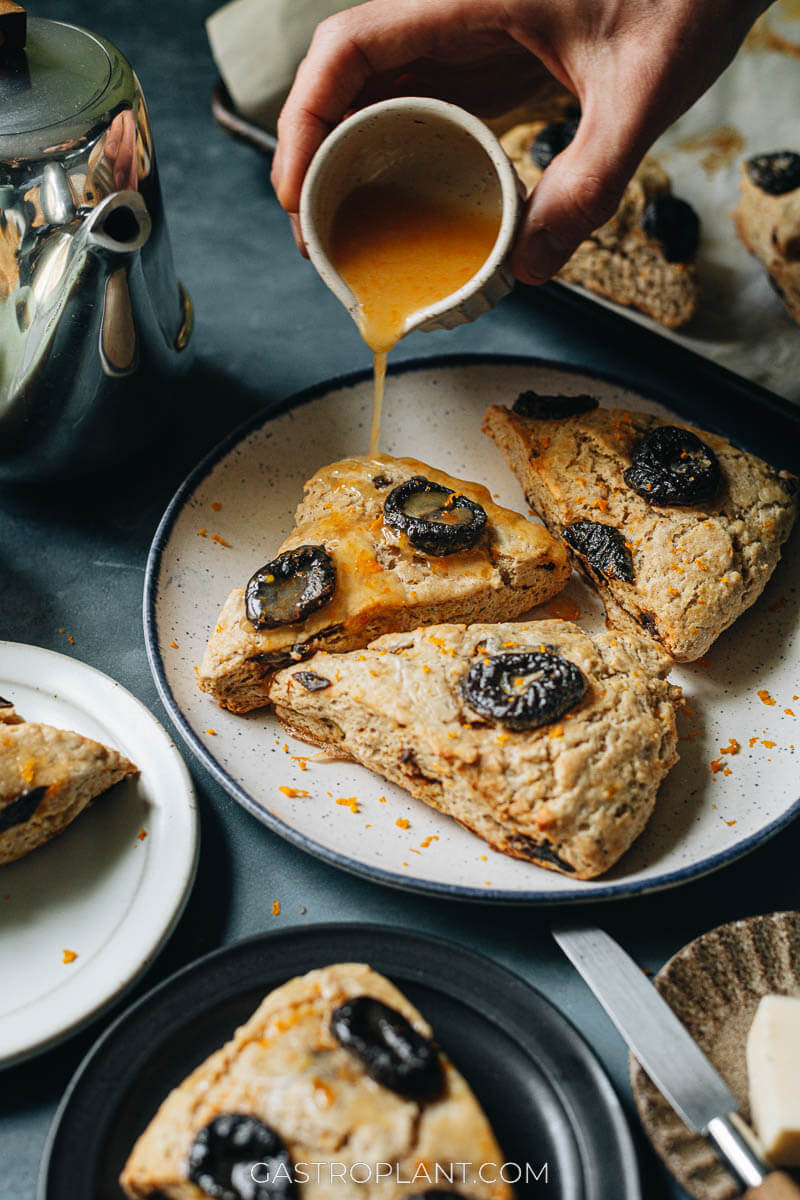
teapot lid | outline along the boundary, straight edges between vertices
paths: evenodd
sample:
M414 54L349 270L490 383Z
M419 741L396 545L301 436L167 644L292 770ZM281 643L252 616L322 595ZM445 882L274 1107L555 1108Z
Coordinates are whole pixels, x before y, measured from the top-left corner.
M122 103L131 103L136 92L132 69L112 44L83 28L64 22L28 17L26 47L0 60L0 160L17 164L26 159L62 154L81 142L88 133L107 123Z

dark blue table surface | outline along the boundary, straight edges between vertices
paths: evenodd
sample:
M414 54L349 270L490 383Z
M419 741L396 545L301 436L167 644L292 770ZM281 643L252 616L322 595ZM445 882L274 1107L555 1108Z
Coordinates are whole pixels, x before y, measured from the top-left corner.
M268 181L266 160L221 132L211 120L208 99L215 76L202 23L214 6L206 0L164 0L162 4L134 5L127 0L40 0L36 15L76 21L116 41L137 69L149 103L176 263L196 306L197 364L175 396L175 427L121 470L66 486L0 488L0 635L71 654L119 679L171 729L148 669L141 627L141 594L147 552L160 515L184 475L215 442L248 414L319 380L368 364L365 346L342 308L297 253ZM191 959L243 936L290 925L331 920L368 920L444 935L493 957L536 986L577 1025L602 1060L627 1110L641 1157L643 1193L649 1200L682 1197L641 1134L628 1083L626 1051L607 1018L552 942L547 929L553 910L470 905L397 893L339 872L287 844L251 819L190 759L203 825L198 879L184 916L164 951L137 986L133 998ZM682 944L718 923L753 913L798 907L800 831L796 825L743 861L676 891L583 910L619 938L642 966L655 971ZM450 334L413 335L394 352L393 359L460 351L530 354L620 373L636 383L685 399L691 381L673 379L637 348L635 335L613 334L585 317L569 316L546 295L522 288L490 314ZM26 1200L33 1195L48 1125L75 1067L121 1006L117 1006L82 1033L50 1052L0 1074L0 1200ZM61 628L71 631L75 646L66 644ZM280 899L280 916L271 915L275 898Z

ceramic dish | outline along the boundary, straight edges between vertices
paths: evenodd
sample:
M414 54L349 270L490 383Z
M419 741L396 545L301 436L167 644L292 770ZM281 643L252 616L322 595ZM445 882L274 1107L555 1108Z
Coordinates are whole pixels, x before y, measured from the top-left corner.
M800 725L785 709L800 714L796 676L800 563L791 544L763 598L715 644L706 660L674 671L690 707L679 719L681 762L669 774L646 832L608 875L584 884L495 852L456 823L361 767L340 762L304 762L313 749L286 736L268 711L239 716L221 710L195 686L195 670L227 593L273 555L287 532L305 480L321 465L366 449L371 410L371 376L366 373L321 385L291 400L279 415L259 415L215 450L188 478L168 508L152 545L145 584L145 625L149 658L162 698L188 744L219 781L253 815L300 846L344 868L399 887L486 901L558 902L613 897L663 888L715 869L750 850L786 824L799 811L795 742L800 746ZM408 363L389 377L382 449L391 454L416 456L460 478L482 481L502 505L525 511L519 485L479 427L488 404L513 401L521 390L598 394L601 403L668 414L663 406L612 381L528 360L460 358ZM533 615L576 615L589 631L603 628L601 605L576 575L564 594ZM719 755L733 736L741 744L738 755Z
M13 969L3 969L0 990L0 1066L4 1066L38 1052L75 1032L125 991L151 962L177 922L193 882L197 853L197 819L191 782L178 750L149 711L125 689L97 670L64 655L28 645L0 641L0 694L13 701L23 717L75 731L118 748L140 768L140 777L122 782L96 801L65 832L22 859L0 868L0 963L13 964ZM65 950L78 956L65 963Z
M520 1165L530 1181L515 1188L519 1200L546 1192L550 1200L640 1200L635 1153L619 1101L593 1053L572 1026L545 999L516 976L454 943L376 925L321 925L261 935L218 951L179 972L139 1001L110 1028L80 1067L54 1120L42 1164L37 1200L121 1200L117 1178L133 1143L170 1089L231 1035L268 992L292 977L337 961L365 961L391 979L431 1022L438 1042L473 1087L496 1132L507 1163Z
M706 933L680 950L657 974L655 984L731 1088L741 1105L740 1114L750 1121L745 1046L748 1032L761 997L772 992L800 996L800 912L784 912L739 920ZM686 1127L637 1062L631 1058L631 1080L638 1111L650 1139L672 1173L696 1200L732 1200L741 1192L707 1142Z

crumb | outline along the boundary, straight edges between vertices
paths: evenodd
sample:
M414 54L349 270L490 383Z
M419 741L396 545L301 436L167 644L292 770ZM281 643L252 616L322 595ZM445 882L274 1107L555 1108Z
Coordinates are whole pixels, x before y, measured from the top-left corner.
M215 736L216 736L216 730L212 727L208 727L205 731L208 735Z
M400 817L395 822L396 826L402 829L408 829L410 825L409 819Z
M214 533L211 540L223 546L223 547L230 548L231 544L223 538L217 533Z
M378 799L378 802L384 803L388 802L387 801L385 794L384 796L380 796Z
M738 754L741 748L738 740L733 737L730 737L728 745L727 745L720 748L720 753L725 754L734 755Z
M178 644L177 641L173 640L172 642L171 640L170 647L173 648L178 648Z
M771 740L762 740L761 744L767 748L773 748L776 746L776 742Z
M77 959L78 955L75 951L68 949L63 949L63 954L62 961L65 965L73 962Z
M147 831L143 826L137 836L139 841L144 841L147 836Z
M726 820L725 823L728 826L732 826L736 824L738 820L734 819L730 819L732 820Z
M281 909L280 901L276 899L272 904L272 915L276 916L280 915Z
M757 694L761 702L770 707L775 705L775 700L766 689L760 689Z
M284 785L278 787L278 790L289 798L307 797L311 794L303 789L297 789Z

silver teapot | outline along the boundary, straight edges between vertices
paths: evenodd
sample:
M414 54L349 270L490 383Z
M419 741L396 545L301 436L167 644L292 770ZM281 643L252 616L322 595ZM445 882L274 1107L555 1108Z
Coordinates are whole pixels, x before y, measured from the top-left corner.
M8 0L0 6L0 482L64 477L111 464L152 437L164 417L173 376L188 367L191 355L192 305L175 273L162 205L149 118L140 85L129 63L109 41L74 25L30 17Z

